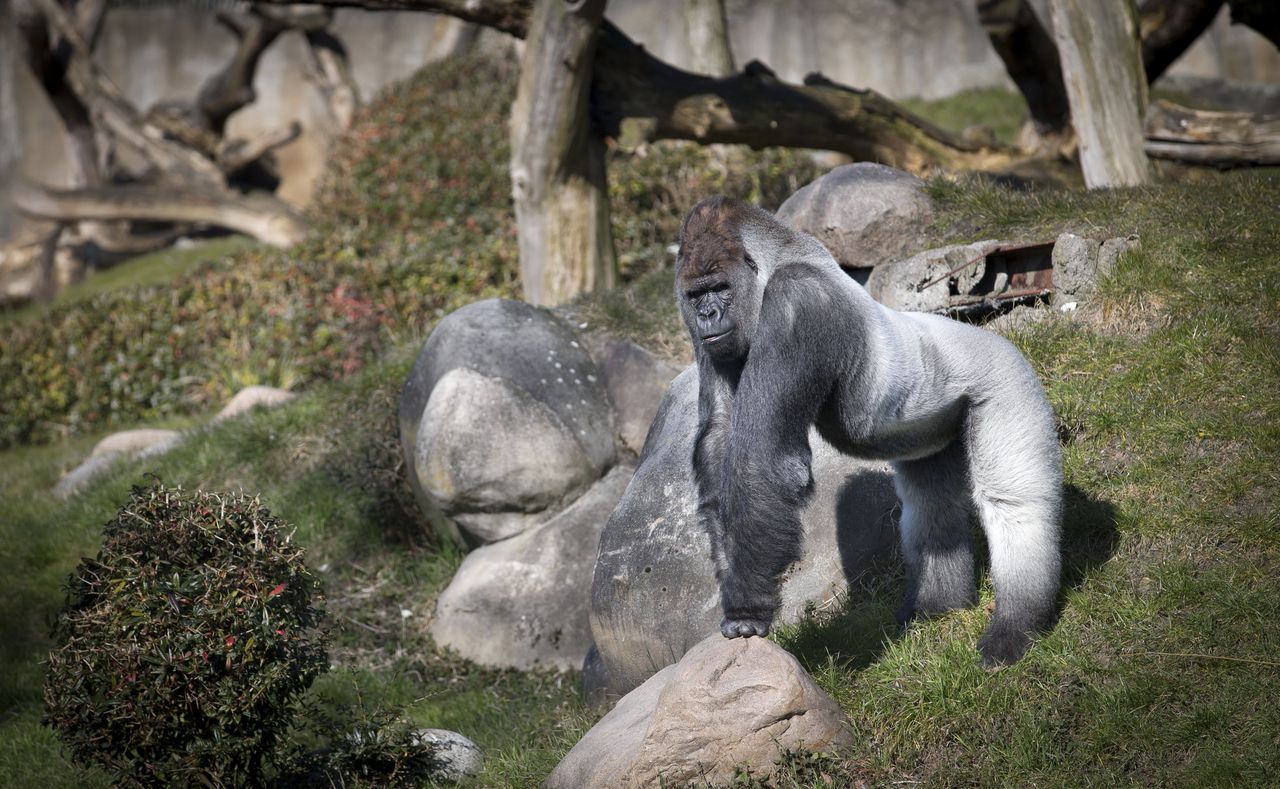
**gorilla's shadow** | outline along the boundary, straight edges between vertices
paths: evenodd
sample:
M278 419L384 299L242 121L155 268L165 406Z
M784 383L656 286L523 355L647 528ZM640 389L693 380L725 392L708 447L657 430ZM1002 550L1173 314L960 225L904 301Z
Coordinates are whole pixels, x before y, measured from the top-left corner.
M905 572L896 542L899 507L876 518L868 516L867 501L874 501L885 485L893 490L889 474L862 474L851 477L842 488L838 505L837 534L849 592L837 610L830 614L818 613L785 630L789 649L809 671L825 665L830 657L850 669L861 669L877 660L889 644L903 635L895 617L905 591ZM1100 566L1113 556L1118 543L1115 506L1069 483L1064 489L1063 554L1062 592L1058 600L1060 616L1066 590L1078 588ZM984 584L989 567L989 556L983 535L975 520L973 527L974 558L979 584ZM878 550L886 530L893 541L892 546Z

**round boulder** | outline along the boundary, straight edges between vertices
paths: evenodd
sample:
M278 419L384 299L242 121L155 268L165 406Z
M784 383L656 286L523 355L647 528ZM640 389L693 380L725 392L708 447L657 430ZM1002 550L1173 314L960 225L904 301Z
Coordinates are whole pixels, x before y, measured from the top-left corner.
M614 415L601 375L569 324L546 311L517 301L488 300L466 306L443 319L426 342L403 389L399 406L401 441L411 483L429 518L446 531L455 523L469 543L485 543L510 537L545 521L597 481L616 459Z
M708 537L697 522L695 489L692 472L693 441L697 430L698 374L692 366L676 377L655 417L635 474L601 534L591 596L591 626L600 662L589 675L609 686L587 688L594 694L618 696L632 689L663 667L679 660L690 648L718 630L722 616ZM892 514L897 502L887 465L861 461L842 455L812 432L810 436L815 493L801 516L806 534L802 558L790 569L784 581L779 623L798 621L810 607L829 605L847 591L849 581L891 550L896 535Z
M784 202L777 212L778 219L819 239L831 252L840 265L865 281L858 273L918 251L923 233L933 221L934 209L921 180L910 174L881 164L861 162L835 168L799 190Z
M777 769L776 760L784 751L799 749L821 752L853 744L847 718L835 700L818 687L792 655L765 638L725 639L717 634L696 645L676 665L668 666L627 695L572 748L543 784L548 789L592 789L729 784L740 767L757 777L771 776Z
M563 512L548 521L512 538L475 549L468 555L440 597L430 631L436 642L481 665L527 670L537 668L577 669L582 666L593 642L587 614L590 609L592 574L600 530L623 493L632 472L629 467L616 467Z

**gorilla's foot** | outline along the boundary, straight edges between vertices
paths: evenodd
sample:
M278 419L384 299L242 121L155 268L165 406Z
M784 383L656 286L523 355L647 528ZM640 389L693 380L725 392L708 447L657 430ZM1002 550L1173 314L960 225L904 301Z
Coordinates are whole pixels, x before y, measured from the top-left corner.
M770 628L770 621L760 619L724 618L721 625L721 633L726 638L748 637L755 636L765 637L768 633Z
M988 628L978 642L978 648L985 668L993 669L1016 663L1026 652L1032 643L1030 635L1023 630L1009 627L997 627L993 626Z

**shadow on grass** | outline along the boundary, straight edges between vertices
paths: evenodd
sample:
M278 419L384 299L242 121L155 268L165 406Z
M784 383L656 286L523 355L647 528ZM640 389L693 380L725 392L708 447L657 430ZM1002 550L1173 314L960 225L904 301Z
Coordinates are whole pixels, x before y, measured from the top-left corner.
M848 670L859 670L877 661L888 646L903 635L895 617L905 592L905 576L900 555L895 551L884 551L871 561L858 562L843 556L849 584L849 595L841 609L832 615L808 617L785 634L786 646L809 671L821 666L833 657ZM1115 507L1110 503L1097 498L1075 485L1066 485L1064 492L1064 515L1062 545L1063 568L1062 575L1063 592L1059 597L1059 614L1066 590L1078 588L1094 571L1112 557L1118 544ZM989 555L980 529L974 528L974 556L979 578L986 576L989 569ZM842 534L841 549L848 543ZM870 546L873 542L864 537L864 544Z

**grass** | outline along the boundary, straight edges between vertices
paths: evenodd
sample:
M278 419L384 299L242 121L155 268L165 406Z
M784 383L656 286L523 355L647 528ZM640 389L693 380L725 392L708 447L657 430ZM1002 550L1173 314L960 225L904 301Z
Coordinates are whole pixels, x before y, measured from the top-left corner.
M945 98L934 100L908 98L900 102L905 109L947 130L958 134L973 126L985 127L991 131L996 140L1008 144L1012 143L1027 114L1027 105L1021 94L1003 88L994 87L969 89Z
M1279 176L1185 171L1156 187L1091 193L1054 189L1011 191L981 179L931 180L940 218L924 235L939 241L982 238L1043 239L1067 230L1097 237L1138 234L1142 244L1078 313L1025 328L1013 338L1041 375L1059 418L1067 476L1066 579L1061 622L1019 664L991 675L979 669L973 645L988 618L992 595L984 587L981 605L896 633L892 614L901 592L901 570L891 563L861 579L843 609L776 634L849 713L857 745L830 758L790 757L779 786L940 785L1275 784L1280 778L1280 624L1280 402ZM334 670L317 682L310 703L347 712L393 704L419 725L454 729L477 741L488 755L485 773L467 786L536 786L601 713L582 704L575 674L528 674L479 668L439 649L426 633L434 603L463 557L425 530L402 475L395 415L395 397L424 336L407 327L389 338L375 360L340 380L318 379L294 402L193 433L181 447L160 458L122 464L76 499L57 501L47 493L61 473L85 457L101 433L0 451L0 564L9 574L0 603L0 786L107 786L107 776L72 765L39 720L48 625L61 603L61 584L134 485L152 471L170 485L254 491L274 513L292 523L325 583L335 625ZM675 146L613 170L616 230L630 285L571 305L576 319L631 336L677 360L689 353L672 304L665 246L688 196L708 187L688 146ZM468 257L467 230L432 213L427 224L396 198L396 157L375 145L365 158L345 162L353 179L372 184L362 198L399 240L364 235L336 213L312 247L321 266L332 256L391 255L448 235L457 269ZM785 158L771 153L714 186L767 201L789 185ZM1014 116L1007 98L994 94L915 109L945 126ZM416 81L402 103L386 97L379 110L394 114L429 104L430 82ZM421 139L379 132L361 139L416 149ZM502 259L494 239L473 234L487 258ZM495 228L507 221L504 204L491 207ZM443 295L447 282L425 277L422 284ZM192 414L168 424L189 429L201 421Z

